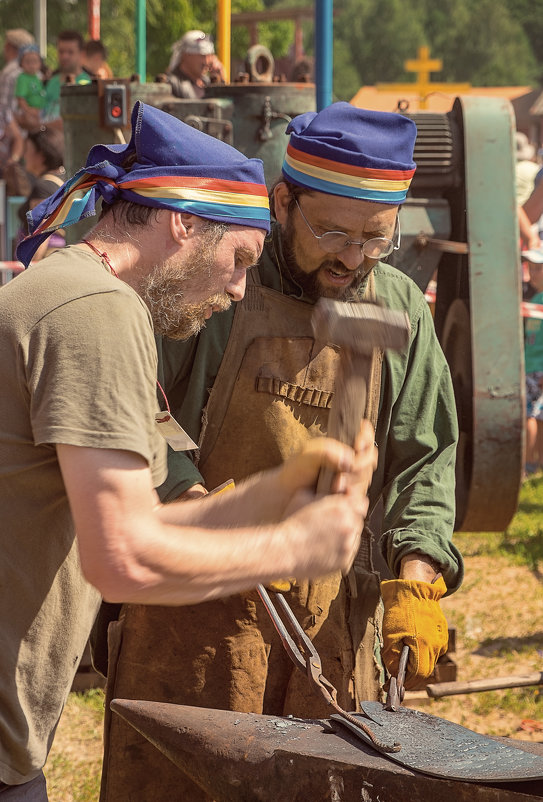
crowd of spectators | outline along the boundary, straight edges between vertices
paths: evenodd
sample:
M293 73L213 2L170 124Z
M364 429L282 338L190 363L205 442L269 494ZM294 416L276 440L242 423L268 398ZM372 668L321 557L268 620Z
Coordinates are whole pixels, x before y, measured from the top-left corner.
M61 89L64 84L87 84L96 79L105 80L114 78L104 43L98 39L86 41L77 30L62 30L56 38L57 64L53 70L46 64L32 34L23 28L6 30L4 37L4 65L0 73L0 178L4 180L7 194L27 198L19 213L22 225L19 238L24 231L25 223L21 216L36 199L42 199L45 184L53 193L55 178L50 175L63 168L63 123L60 109ZM187 98L202 97L207 84L225 81L225 69L215 54L213 42L203 31L191 30L172 45L172 54L167 70L155 80L171 84L173 96ZM51 147L55 150L54 164L49 163ZM44 184L42 178L45 172L50 179ZM47 152L42 163L42 144Z

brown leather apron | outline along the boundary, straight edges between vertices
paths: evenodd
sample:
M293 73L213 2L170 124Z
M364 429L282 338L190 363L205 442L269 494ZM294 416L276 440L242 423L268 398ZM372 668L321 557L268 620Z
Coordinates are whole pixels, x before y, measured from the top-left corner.
M213 708L309 718L328 717L330 710L290 661L255 591L193 606L174 608L127 605L122 609L122 632L115 628L118 659L111 653L108 697L139 698ZM199 468L209 489L232 477L237 481L255 472L279 464L309 438L326 432L338 353L334 348L316 344L311 329L312 307L260 285L256 275L248 283L245 299L237 307L228 344L203 419ZM322 658L323 673L338 690L338 703L348 710L358 709L359 701L380 699L380 666L376 658L380 629L379 577L372 570L369 536L365 533L356 563L357 599L350 599L346 583L339 572L313 582L301 581L285 596ZM115 715L106 727L106 760L101 801L133 800L148 802L169 799L205 799L194 785L180 788L180 772ZM380 354L374 361L374 374L365 415L376 420L380 381Z

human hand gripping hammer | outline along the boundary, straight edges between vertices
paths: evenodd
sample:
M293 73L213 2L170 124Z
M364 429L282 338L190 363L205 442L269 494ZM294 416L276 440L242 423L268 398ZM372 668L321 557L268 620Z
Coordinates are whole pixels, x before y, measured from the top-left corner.
M358 303L342 302L322 297L315 306L312 318L312 323L315 340L340 347L339 365L328 423L327 435L353 447L365 412L368 388L370 381L374 349L400 349L407 344L410 330L409 317L405 311L397 311L372 303ZM317 486L317 494L326 494L332 491L334 475L330 469L323 468L320 473ZM350 593L356 597L356 588L351 570L350 575ZM369 476L368 489L371 482Z

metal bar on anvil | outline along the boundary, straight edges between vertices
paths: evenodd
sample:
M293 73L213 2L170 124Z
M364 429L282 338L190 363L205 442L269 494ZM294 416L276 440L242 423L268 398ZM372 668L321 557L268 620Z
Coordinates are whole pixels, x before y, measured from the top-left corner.
M403 798L414 802L516 802L543 799L543 783L539 781L509 784L485 785L433 777L411 771L386 759L346 731L335 733L327 722L224 711L153 702L122 700L112 700L111 708L139 732L218 802L236 802L289 800L289 802L362 799L366 802L397 802ZM543 755L543 745L514 742L517 747Z

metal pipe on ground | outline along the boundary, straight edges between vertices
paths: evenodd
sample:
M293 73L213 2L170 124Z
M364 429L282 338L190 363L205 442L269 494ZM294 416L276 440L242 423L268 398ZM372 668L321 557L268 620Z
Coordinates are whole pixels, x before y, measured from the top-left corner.
M535 672L524 675L518 675L514 676L489 679L485 679L462 682L459 681L430 684L426 686L426 691L429 697L438 698L454 695L521 687L543 685L543 672Z

